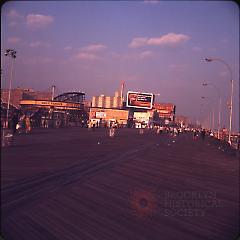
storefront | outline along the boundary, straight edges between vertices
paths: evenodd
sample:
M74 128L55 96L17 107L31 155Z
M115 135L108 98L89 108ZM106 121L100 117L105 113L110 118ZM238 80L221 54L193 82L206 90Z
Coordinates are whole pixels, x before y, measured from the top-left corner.
M114 126L123 127L127 125L128 118L129 114L129 110L112 109L92 108L90 110L89 117L90 125L91 125L95 124L96 126L103 127L107 127Z
M86 114L83 109L83 105L78 103L64 102L58 101L36 100L20 100L21 109L25 115L30 115L33 126L38 127L42 127L46 128L51 127L57 128L67 126L77 126L86 125L87 118Z
M135 128L144 128L148 127L151 121L152 114L149 110L148 112L134 112L134 118L133 116L134 124Z

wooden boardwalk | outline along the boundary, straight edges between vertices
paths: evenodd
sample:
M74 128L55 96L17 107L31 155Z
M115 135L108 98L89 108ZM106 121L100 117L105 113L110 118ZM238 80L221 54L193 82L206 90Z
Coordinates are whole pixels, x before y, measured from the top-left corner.
M239 232L239 161L236 155L221 151L209 138L203 143L200 138L194 142L191 135L183 133L176 137L165 134L159 135L150 131L146 131L141 136L137 130L129 129L120 129L114 138L109 138L105 129L98 129L90 132L86 129L74 128L72 129L39 129L28 135L20 135L15 137L14 146L3 149L2 153L1 170L2 182L1 197L2 222L1 226L2 234L5 240L53 240L57 239L76 240L172 240L213 240L217 239L226 240L236 239Z

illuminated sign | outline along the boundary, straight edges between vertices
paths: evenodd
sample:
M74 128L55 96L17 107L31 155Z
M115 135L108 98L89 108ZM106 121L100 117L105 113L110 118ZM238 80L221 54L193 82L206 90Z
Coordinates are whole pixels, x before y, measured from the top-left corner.
M127 107L139 108L144 109L152 109L153 101L153 94L151 93L143 93L128 91L127 96Z
M89 119L95 119L95 118L99 119L103 118L101 119L107 120L114 119L118 121L123 120L127 120L128 118L129 111L125 110L109 109L104 109L104 111L99 108L91 108L90 111L89 115Z
M81 107L81 105L80 104L64 102L56 101L38 100L21 100L20 103L20 105L33 105L41 107L52 107L62 109L78 109L78 111Z
M175 110L175 105L171 104L167 104L155 103L153 107L159 112L162 113L173 113Z
M96 112L96 118L106 118L106 112Z
M141 122L148 122L151 115L150 112L134 112L134 120Z

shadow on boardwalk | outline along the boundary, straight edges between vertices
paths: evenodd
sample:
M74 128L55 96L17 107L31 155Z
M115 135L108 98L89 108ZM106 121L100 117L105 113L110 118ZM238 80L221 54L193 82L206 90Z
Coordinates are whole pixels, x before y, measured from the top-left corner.
M133 239L143 240L147 239L156 240L160 239L211 240L220 239L224 240L233 239L237 236L239 224L239 164L236 153L227 149L223 150L218 148L218 144L208 137L205 142L199 140L193 141L191 134L181 134L175 138L165 133L158 135L150 131L146 131L141 135L135 129L125 129L117 130L115 138L110 138L106 129L97 129L93 132L86 129L75 128L42 131L37 129L33 134L16 136L12 147L4 148L2 152L2 206L2 233L5 240L11 240L20 239L24 240L57 239L112 239L117 240Z

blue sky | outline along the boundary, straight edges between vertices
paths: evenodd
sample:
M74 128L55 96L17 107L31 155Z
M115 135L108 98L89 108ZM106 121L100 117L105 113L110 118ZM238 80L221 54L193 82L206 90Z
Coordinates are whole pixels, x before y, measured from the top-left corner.
M218 57L223 59L231 66L234 82L234 118L233 124L235 131L239 126L239 8L234 2L222 1L90 1L12 1L4 4L1 9L2 27L1 37L2 69L2 87L8 87L10 58L4 57L4 49L13 47L17 52L17 58L14 65L14 74L13 87L32 88L36 90L48 90L52 84L56 85L59 93L70 90L78 90L86 92L88 100L91 96L100 94L113 95L115 89L119 87L121 80L125 81L126 90L140 91L158 93L157 101L174 103L177 107L177 114L187 116L194 120L201 120L206 119L211 109L215 109L216 119L218 98L216 90L210 86L205 88L201 86L202 82L207 82L218 88L223 101L222 112L224 125L228 126L228 111L226 105L230 91L230 85L229 72L222 63L217 61L209 63L203 61L205 57ZM205 96L204 107L200 115L201 96Z

